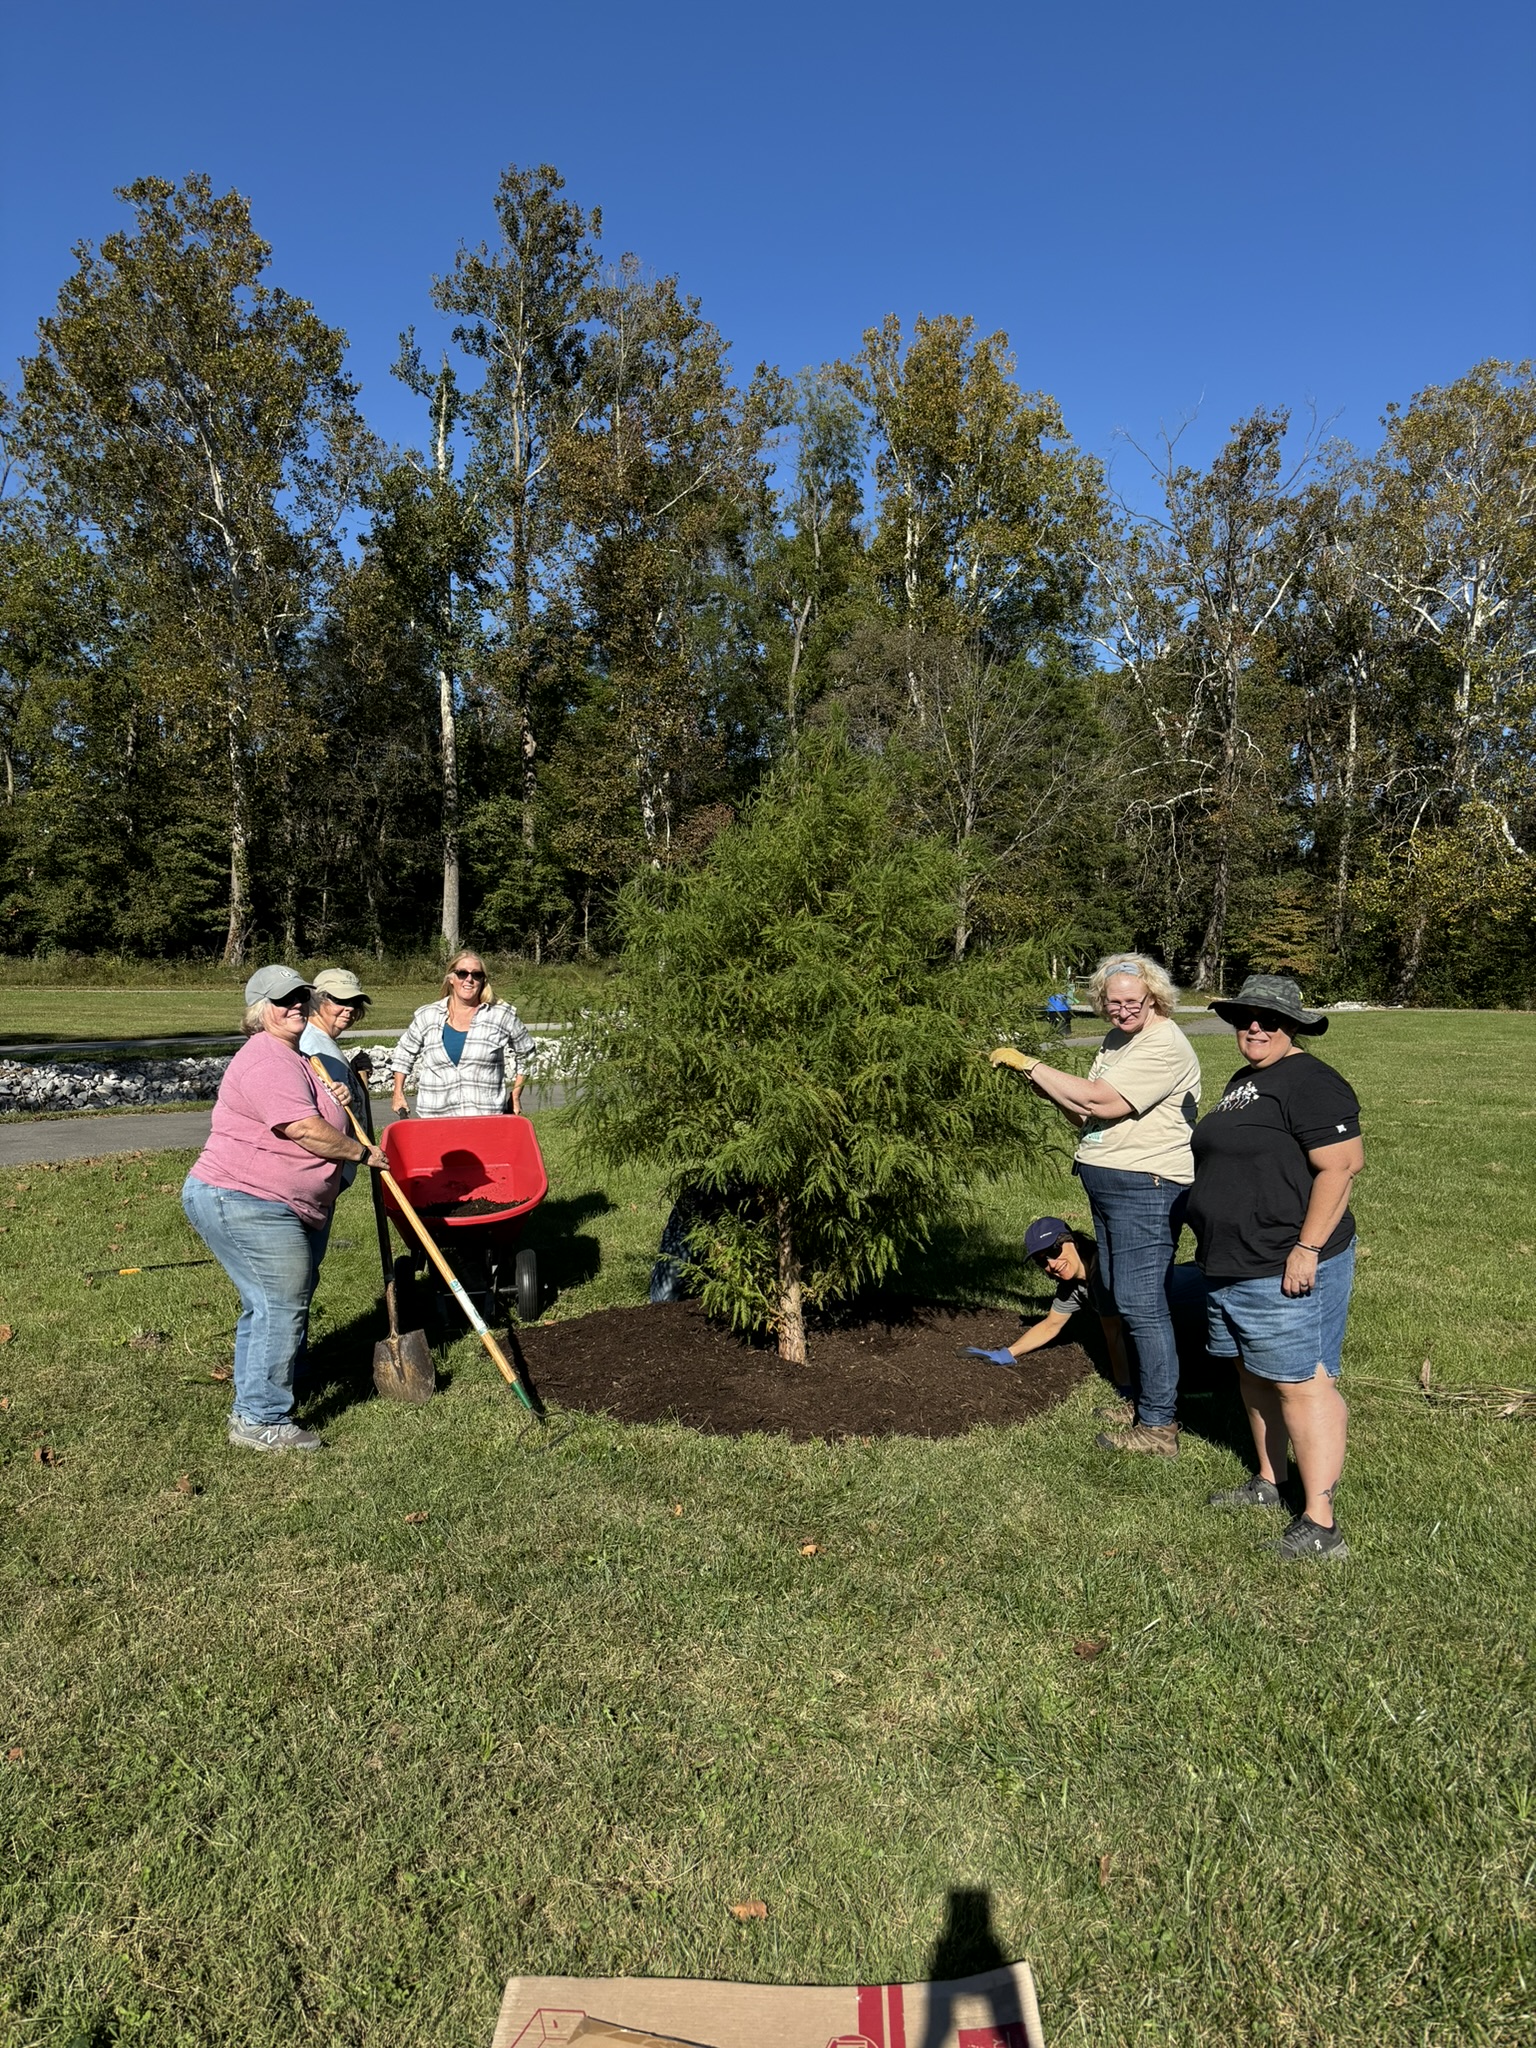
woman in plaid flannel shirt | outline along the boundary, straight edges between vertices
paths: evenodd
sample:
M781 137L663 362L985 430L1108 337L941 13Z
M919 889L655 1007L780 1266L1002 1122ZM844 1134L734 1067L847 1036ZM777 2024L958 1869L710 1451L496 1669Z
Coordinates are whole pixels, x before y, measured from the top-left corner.
M454 957L443 980L441 999L418 1010L396 1046L392 1066L392 1106L396 1116L406 1116L405 1083L413 1067L418 1069L417 1113L424 1117L518 1113L528 1066L534 1054L534 1040L512 1006L496 999L479 956L467 950Z

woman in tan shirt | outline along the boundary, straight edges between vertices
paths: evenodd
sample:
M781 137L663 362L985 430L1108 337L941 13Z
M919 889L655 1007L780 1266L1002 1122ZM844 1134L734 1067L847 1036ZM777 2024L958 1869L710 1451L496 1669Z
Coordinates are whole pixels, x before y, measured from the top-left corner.
M1176 1456L1178 1359L1169 1304L1169 1285L1193 1171L1190 1134L1198 1117L1201 1081L1197 1055L1171 1017L1177 993L1162 966L1140 954L1118 954L1101 961L1089 984L1094 1008L1111 1024L1086 1080L1009 1047L995 1050L991 1062L1019 1069L1081 1132L1073 1166L1088 1196L1099 1247L1100 1275L1135 1343L1140 1375L1133 1423L1098 1435L1101 1448Z

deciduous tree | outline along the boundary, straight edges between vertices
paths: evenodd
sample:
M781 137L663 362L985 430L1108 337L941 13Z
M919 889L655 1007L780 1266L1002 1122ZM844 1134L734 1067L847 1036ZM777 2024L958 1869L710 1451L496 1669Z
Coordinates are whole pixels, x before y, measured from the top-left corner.
M251 934L253 848L259 785L276 761L310 743L291 704L290 671L334 564L338 521L354 487L366 441L342 364L344 339L305 302L264 281L270 253L238 192L217 195L199 174L178 185L147 177L121 190L135 226L77 250L77 267L39 331L39 350L24 364L14 443L48 518L105 557L147 673L200 720L221 758L229 857L225 960L243 962Z

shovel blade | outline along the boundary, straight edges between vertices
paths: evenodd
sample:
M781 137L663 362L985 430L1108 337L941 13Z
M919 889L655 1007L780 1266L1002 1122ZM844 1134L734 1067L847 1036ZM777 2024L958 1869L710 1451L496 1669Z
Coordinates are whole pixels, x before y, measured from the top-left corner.
M430 1401L436 1386L435 1365L425 1331L416 1329L382 1340L374 1348L373 1377L376 1390L381 1397L419 1404Z

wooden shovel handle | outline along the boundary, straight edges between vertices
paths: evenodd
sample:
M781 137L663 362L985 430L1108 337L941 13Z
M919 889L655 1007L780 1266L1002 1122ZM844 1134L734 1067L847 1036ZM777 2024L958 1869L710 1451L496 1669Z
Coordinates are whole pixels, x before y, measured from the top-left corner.
M454 1272L397 1181L386 1167L376 1169L421 1244L458 1301L502 1375L531 1413L538 1413L517 1375ZM371 1143L348 1102L345 1110L356 1137L367 1148ZM328 1078L326 1071L316 1056L309 1063L322 1079Z

